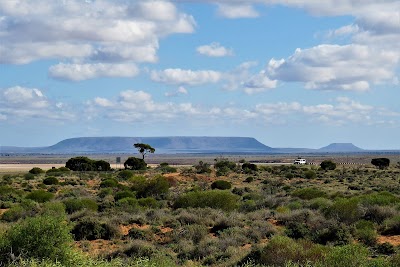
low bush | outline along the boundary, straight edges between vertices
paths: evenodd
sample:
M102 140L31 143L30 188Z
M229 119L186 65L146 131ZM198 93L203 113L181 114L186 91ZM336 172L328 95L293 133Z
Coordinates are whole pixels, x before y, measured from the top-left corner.
M35 190L37 191L33 191L26 196L26 199L29 199L37 202L42 203L49 201L53 198L54 198L54 194L51 193L43 190Z
M117 201L124 198L134 198L136 197L135 193L131 191L128 191L124 190L126 191L121 191L116 193L114 197L115 201Z
M362 221L358 221L355 225L355 237L360 241L366 245L371 246L375 245L376 244L377 236L377 232L373 223L369 221L361 220Z
M381 231L383 235L400 235L400 215L397 215L392 218L386 219L383 223L382 227L382 231Z
M34 180L36 177L36 175L31 173L28 173L24 174L24 179L27 180Z
M80 219L73 228L71 232L74 236L74 240L78 241L81 240L92 240L101 239L110 240L120 235L120 233L117 227L106 223L103 223L93 218L85 217Z
M174 167L169 166L169 164L164 162L165 163L160 163L160 165L155 169L162 172L163 173L173 173L177 172L177 169Z
M39 259L37 260L48 259L54 261L65 261L69 253L72 240L66 220L65 216L59 216L41 215L36 217L28 218L12 226L4 235L0 244L0 262L6 263L15 259L12 257L20 257L24 259L30 258Z
M72 198L70 199L64 200L63 203L64 204L66 208L66 212L69 214L85 209L93 211L97 211L98 210L98 206L96 202L92 199L86 198Z
M194 165L194 167L196 171L196 173L201 174L208 173L206 174L211 173L210 164L206 163L202 161L198 161L200 162L196 165Z
M112 178L113 179L107 179L101 182L100 185L101 188L110 188L117 187L119 184L117 180Z
M327 195L326 193L318 189L314 188L300 188L302 189L298 189L291 193L292 196L298 197L302 199L309 200L313 199L318 198L326 197Z
M121 180L125 181L131 179L133 176L134 178L134 172L133 172L130 170L122 170L118 172L117 177Z
M144 198L138 199L138 202L139 206L146 208L159 208L160 206L159 202L155 199L151 197L146 197L148 198Z
M32 168L30 171L29 169L29 173L33 174L37 175L35 174L40 174L45 172L44 170L38 167L36 167Z
M222 180L216 180L218 181L214 181L211 185L211 189L215 189L226 190L230 189L232 185L231 184L230 182Z
M195 192L191 192L184 194L180 196L176 199L174 204L174 208L187 208L191 207L195 208L199 207L202 208L207 207L229 211L234 210L237 206L239 197L238 196L226 191L197 191Z
M59 184L59 180L55 177L48 177L43 180L43 184L48 185L55 185Z

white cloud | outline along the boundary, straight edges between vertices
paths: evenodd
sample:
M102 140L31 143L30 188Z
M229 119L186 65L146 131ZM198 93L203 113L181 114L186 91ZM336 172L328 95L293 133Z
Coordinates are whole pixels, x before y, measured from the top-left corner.
M50 67L49 71L49 75L53 78L74 81L79 81L101 77L132 77L136 76L140 72L136 65L132 64L106 64L102 63L92 64L68 64L60 63Z
M241 125L250 121L265 124L282 124L301 125L305 123L335 125L374 125L378 124L389 125L400 125L400 113L380 107L364 104L346 97L339 97L330 102L311 105L298 102L284 102L260 103L247 106L243 106L233 103L225 105L217 105L211 106L187 102L178 103L155 101L150 93L139 91L126 90L121 92L116 98L110 99L98 97L88 102L86 114L94 118L99 117L126 122L136 122L149 124L156 123L171 123L179 121L187 121L194 124L207 122L211 124L217 122L221 124L230 123L234 125Z
M233 50L231 49L226 48L220 45L219 43L215 42L208 45L203 45L196 48L198 49L196 49L199 54L205 55L211 57L222 57L229 56L233 55Z
M304 82L306 88L311 89L340 90L345 90L364 91L369 89L371 85L392 80L394 76L394 69L400 58L381 50L377 50L361 45L352 44L350 45L321 45L307 49L297 49L293 55L286 59L277 60L271 59L269 63L267 72L271 79L276 79L284 81L299 82Z
M246 4L244 0L243 2L245 3L241 4L234 4L229 3L229 4L225 3L221 4L218 5L218 14L223 17L232 19L243 18L254 18L259 16L259 14L251 4Z
M179 86L179 87L176 91L170 92L166 92L165 95L167 97L173 97L181 95L187 95L188 93L187 89L185 87L181 86Z
M64 121L74 119L74 114L68 110L67 105L52 102L44 95L42 91L36 88L29 88L18 86L14 86L0 91L0 114L8 120L24 120L32 118L39 119L47 119Z
M266 75L265 71L262 71L256 75L253 76L244 83L245 93L249 94L253 94L262 92L266 90L276 88L277 84L277 80L272 80Z
M166 1L92 1L71 0L67 1L32 0L16 1L0 1L0 52L1 56L0 63L25 64L38 60L47 59L53 59L86 62L93 60L104 62L156 62L159 39L171 34L182 33L190 33L194 32L195 22L193 17L179 11L173 3Z
M0 121L5 120L7 120L7 116L3 114L0 114Z
M215 83L220 81L222 75L220 72L209 70L195 70L197 71L189 70L185 70L177 68L178 69L166 69L162 71L151 71L151 78L153 81L170 84L187 85L192 85L192 86L205 84L208 83Z

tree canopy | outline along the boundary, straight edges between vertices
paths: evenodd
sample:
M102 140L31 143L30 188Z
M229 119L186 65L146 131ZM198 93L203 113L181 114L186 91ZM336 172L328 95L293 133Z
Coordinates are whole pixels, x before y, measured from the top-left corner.
M389 167L390 164L390 160L387 158L375 158L371 160L371 164L379 168L380 169L384 169L388 167Z
M134 146L142 156L143 160L144 160L146 154L150 153L154 153L155 152L155 148L154 148L148 144L140 143L135 143Z

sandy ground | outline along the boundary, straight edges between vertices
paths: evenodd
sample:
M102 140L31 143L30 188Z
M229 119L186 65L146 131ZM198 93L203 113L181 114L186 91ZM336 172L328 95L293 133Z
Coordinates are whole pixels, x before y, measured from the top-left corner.
M0 173L13 173L26 172L33 168L34 167L38 167L44 170L47 170L52 168L53 167L58 168L66 165L64 164L0 164Z

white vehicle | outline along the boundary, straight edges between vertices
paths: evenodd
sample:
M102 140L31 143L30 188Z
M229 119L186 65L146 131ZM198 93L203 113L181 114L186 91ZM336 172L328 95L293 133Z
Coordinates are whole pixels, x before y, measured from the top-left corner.
M299 164L303 165L307 163L306 159L300 158L299 158L295 160L294 163L295 164Z

